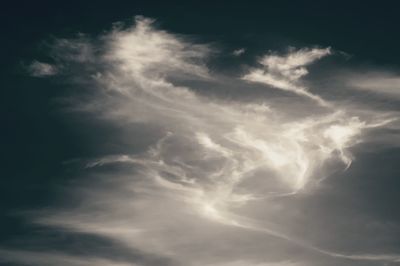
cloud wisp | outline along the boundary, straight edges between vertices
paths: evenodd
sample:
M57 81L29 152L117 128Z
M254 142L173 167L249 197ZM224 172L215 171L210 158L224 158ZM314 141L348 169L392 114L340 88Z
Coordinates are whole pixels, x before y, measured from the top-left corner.
M331 48L305 48L300 50L290 51L285 55L269 54L262 57L259 61L259 63L262 67L253 69L243 77L244 80L266 84L275 88L292 92L311 99L323 106L327 106L329 104L319 96L309 92L307 88L299 82L300 78L308 74L306 67L308 65L319 59L331 54Z
M56 67L53 65L46 63L37 61L33 61L28 67L28 72L34 77L46 77L56 75L58 71Z
M243 55L246 51L246 49L244 48L240 48L235 50L232 52L233 55L238 57L239 56Z
M313 265L312 257L326 255L332 258L399 261L397 256L372 255L368 256L344 255L319 248L289 233L285 224L278 224L270 217L253 217L247 214L261 202L267 213L273 201L283 198L290 204L290 198L316 189L318 183L332 172L348 168L353 160L351 148L362 142L370 129L382 127L391 122L391 117L381 121L381 113L364 116L350 108L324 100L321 96L311 93L299 80L308 73L306 66L332 53L331 48L306 48L289 51L287 55L267 54L260 59L261 68L254 68L242 77L233 77L239 82L261 83L311 99L305 106L305 113L316 105L324 111L299 117L290 106L270 107L270 99L266 97L263 103L234 101L197 94L189 85L178 85L198 79L212 88L218 76L208 70L206 63L213 47L203 44L196 44L182 37L155 28L150 19L138 17L135 26L127 28L117 27L96 41L85 44L87 57L81 60L71 78L78 81L90 82L91 96L89 101L76 103L76 108L102 119L105 124L123 124L127 131L135 130L138 126L155 128L155 135L159 136L145 152L122 150L120 154L111 154L91 160L85 170L97 172L90 186L77 189L82 204L76 208L47 211L36 219L37 223L72 231L100 235L133 248L167 257L175 261L177 265L306 265ZM112 174L101 170L110 165L129 165ZM290 258L291 250L303 250L309 257ZM100 265L95 262L82 263L64 260L59 265ZM59 258L52 255L44 255L43 259L32 264L39 265L47 257L52 260ZM75 46L78 41L71 40L62 44ZM62 60L71 60L71 56L62 55ZM259 248L268 245L268 252Z
M388 71L386 72L374 72L355 75L351 76L347 82L350 87L355 89L373 92L379 95L383 95L389 97L393 97L399 100L400 96L400 75Z

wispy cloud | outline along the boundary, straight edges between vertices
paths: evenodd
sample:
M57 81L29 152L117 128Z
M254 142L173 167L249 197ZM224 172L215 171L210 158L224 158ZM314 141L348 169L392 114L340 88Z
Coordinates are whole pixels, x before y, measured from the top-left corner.
M235 56L240 56L246 52L246 49L244 48L240 48L235 50L231 53Z
M35 60L29 65L28 70L30 74L31 75L35 77L44 77L56 75L58 72L57 68L53 65L47 63L41 62Z
M331 54L331 48L326 48L322 49L318 48L305 48L298 50L291 50L287 55L268 54L262 57L259 61L259 63L262 67L253 69L248 73L242 77L245 80L253 82L263 83L272 87L292 92L302 96L304 96L316 101L321 105L326 106L327 102L317 95L313 94L304 86L299 82L300 78L308 74L306 66L321 58Z
M359 74L355 74L351 75L348 80L346 85L350 86L351 88L368 91L388 97L392 97L399 98L400 96L400 75L388 71L384 72L374 72Z
M239 83L257 82L310 98L300 112L289 105L270 107L274 99L268 98L250 103L200 95L189 85L178 85L195 79L200 80L209 88L214 88L219 74L210 73L205 63L212 52L212 46L194 43L183 37L155 28L150 19L138 17L135 26L117 28L86 45L82 39L61 41L61 60L77 61L73 52L70 57L64 51L75 51L74 47L102 47L79 57L78 71L72 71L71 78L78 81L84 80L80 86L90 85L90 100L77 103L77 109L102 118L104 123L124 125L121 130L132 132L139 126L152 128L159 137L144 153L123 149L120 154L113 153L93 159L85 169L97 173L90 185L76 188L82 203L75 208L41 212L36 222L44 225L103 236L127 246L173 259L177 265L238 265L238 261L250 262L254 265L304 265L302 257L292 258L292 254L308 253L305 257L322 256L348 259L352 257L325 251L290 233L292 223L267 214L274 208L272 201L296 196L304 192L310 193L315 185L331 173L349 167L353 158L351 148L363 141L370 129L386 126L391 120L380 120L381 116L372 110L366 115L342 104L329 103L317 94L313 94L300 81L308 72L306 66L331 53L331 49L307 48L289 51L287 55L267 54L258 61L262 68L251 69L243 78L232 77ZM131 166L110 174L101 167L122 164ZM262 204L262 217L250 215L257 204ZM315 101L320 111L315 114ZM112 141L120 141L117 134ZM355 256L351 259L369 259ZM134 142L132 138L122 142Z

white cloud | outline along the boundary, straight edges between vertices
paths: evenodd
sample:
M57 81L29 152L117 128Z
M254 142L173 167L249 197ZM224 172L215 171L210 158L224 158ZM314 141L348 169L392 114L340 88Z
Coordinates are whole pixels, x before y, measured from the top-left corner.
M138 17L136 21L136 27L125 30L115 30L109 37L109 50L106 55L106 60L113 62L118 66L120 70L135 75L136 80L145 78L148 80L153 77L158 79L163 75L177 75L188 74L203 77L207 77L207 69L201 65L201 60L208 52L208 47L204 45L191 44L186 42L178 37L163 31L153 31L151 25L153 21L150 19ZM152 77L146 76L152 74Z
M273 200L305 192L328 175L328 162L343 163L341 168L336 165L334 170L341 170L349 166L352 160L351 148L360 143L368 129L384 126L387 122L377 123L377 116L372 112L367 116L348 108L331 103L319 113L312 113L310 105L303 106L302 113L288 105L271 107L273 100L266 98L264 102L244 103L199 95L189 86L176 85L193 78L202 79L208 88L213 88L216 77L212 77L204 63L212 50L206 45L193 43L182 37L154 28L151 20L137 17L136 26L125 29L116 29L97 40L103 49L101 54L85 53L86 57L80 63L99 72L94 78L86 72L72 73L90 84L91 102L81 103L80 109L103 118L105 123L124 125L120 129L132 133L139 125L157 128L161 137L143 153L125 151L122 155L110 154L97 159L87 165L91 169L109 164L124 163L133 166L131 170L122 170L112 174L100 173L89 186L77 188L82 198L80 207L41 214L36 222L69 230L100 235L130 247L173 259L179 265L229 265L233 261L295 261L295 253L306 252L338 257L337 253L324 251L293 235L292 227L297 225L280 217L269 216L273 211ZM331 53L330 48L322 49L301 49L282 56L270 53L260 60L261 68L252 70L242 78L247 81L260 82L310 98L325 106L329 104L318 95L313 94L299 82L308 72L306 66ZM262 205L261 216L251 215L254 201ZM132 137L122 140L126 143L134 143ZM76 60L63 54L63 60ZM121 140L117 134L112 141Z
M310 49L306 48L295 51L294 50L285 55L268 54L262 57L259 62L262 68L257 68L250 70L250 72L243 76L242 79L253 82L263 83L279 89L293 92L299 95L307 97L316 101L320 104L326 106L327 102L317 95L310 93L304 86L299 83L300 78L308 74L306 66L321 58L331 54L331 48L326 48L322 49L316 48Z

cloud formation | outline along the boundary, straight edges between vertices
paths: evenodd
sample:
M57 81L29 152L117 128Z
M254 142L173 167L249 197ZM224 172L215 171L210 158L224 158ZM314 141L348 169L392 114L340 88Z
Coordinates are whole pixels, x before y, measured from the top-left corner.
M347 169L353 161L352 148L366 139L370 130L383 127L392 121L390 117L382 120L381 113L356 111L342 104L328 102L302 85L301 78L308 73L307 66L332 53L331 48L313 48L293 49L284 55L268 53L259 60L261 67L252 69L242 77L232 77L239 83L254 82L263 84L311 99L298 99L294 101L305 101L302 112L287 105L271 107L273 99L265 97L264 101L244 102L212 97L195 92L200 89L186 85L197 79L211 89L219 82L217 73L209 73L206 62L213 48L208 45L194 43L183 37L155 28L151 19L138 17L133 27L117 27L95 41L65 40L56 44L55 50L60 49L60 58L78 69L70 73L79 86L90 84L90 101L76 103L77 108L102 119L104 123L124 125L124 129L131 131L141 127L153 128L157 137L144 153L126 150L90 160L86 165L89 184L72 189L82 202L78 207L45 211L35 218L37 223L70 231L98 235L133 249L156 254L174 261L174 265L256 265L319 265L325 259L398 261L397 255L346 255L339 252L329 251L293 234L299 226L274 214L293 205L299 195L314 192L320 182L333 173ZM57 261L57 265L136 265L127 263L96 261L95 257L82 262L82 258L67 258L44 253L31 261L34 266ZM86 54L74 65L76 56L65 53L83 45ZM17 261L27 260L36 254L20 252L20 256L6 255ZM111 165L120 166L119 170L112 173L103 170ZM113 140L118 141L119 135L115 135ZM135 140L123 139L125 143ZM318 114L312 111L319 107Z
M246 52L246 49L244 48L240 48L235 50L231 53L235 56L240 56Z
M244 80L266 84L275 88L288 91L293 92L299 95L307 97L315 101L324 106L326 106L327 102L320 98L320 96L310 93L303 85L299 83L300 78L308 74L306 66L321 58L331 54L331 48L320 49L322 48L305 48L299 50L289 51L289 53L285 55L269 54L262 57L259 61L259 63L262 67L253 69L243 77Z
M31 75L35 77L43 77L52 76L58 73L57 68L53 65L47 63L36 61L34 61L29 65L28 70Z
M352 88L360 90L368 91L388 97L394 97L398 99L400 96L400 76L390 72L371 72L373 73L356 74L351 76L347 82L347 84Z

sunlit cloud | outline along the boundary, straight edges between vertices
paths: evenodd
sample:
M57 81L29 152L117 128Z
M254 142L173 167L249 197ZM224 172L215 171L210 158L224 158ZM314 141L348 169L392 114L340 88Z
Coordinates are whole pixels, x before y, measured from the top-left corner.
M292 92L299 95L307 97L315 101L324 106L326 106L327 102L317 95L313 94L303 85L299 82L300 78L308 74L306 66L321 58L331 54L331 48L326 48L322 49L318 48L314 48L310 49L306 48L295 51L289 51L287 55L268 54L262 57L259 61L261 68L253 68L250 72L243 76L244 80L266 84L275 88Z
M56 43L55 50L60 49L61 59L79 63L79 71L71 71L71 78L77 82L85 80L84 85L90 84L90 101L76 102L76 109L101 118L104 123L124 125L124 129L131 131L140 126L152 126L160 137L144 152L124 150L121 154L112 153L92 159L86 165L85 171L98 171L90 185L72 189L83 200L79 207L44 211L35 219L37 223L66 230L100 235L128 246L175 260L177 265L232 265L276 265L307 265L292 259L290 250L307 250L311 256L325 256L337 258L369 260L379 258L395 262L397 258L384 255L368 256L353 256L324 250L290 233L290 224L277 224L272 217L254 218L246 213L258 203L268 212L272 200L291 197L317 189L317 184L334 172L347 170L353 159L352 148L363 142L369 130L387 126L393 119L381 120L379 115L365 116L342 104L327 101L304 85L300 79L308 74L307 66L333 53L331 48L304 48L290 51L283 55L268 53L259 60L260 67L252 69L242 77L223 77L237 80L238 84L258 83L303 96L292 101L305 101L303 115L287 105L271 107L272 98L252 103L213 98L196 92L188 83L193 80L201 80L209 88L213 88L218 81L218 73L212 73L207 67L207 59L215 52L210 45L193 43L186 38L155 28L151 19L138 17L133 27L117 27L95 41L66 40ZM102 171L102 167L120 164L131 166L112 174ZM76 47L85 47L84 54L76 54ZM260 250L259 245L269 245L269 251ZM322 110L318 113L311 112L316 106ZM239 55L243 53L244 48L233 52ZM103 49L97 49L92 49L96 44ZM64 51L73 51L70 56ZM92 262L87 265L102 265ZM86 265L74 263L64 265Z

